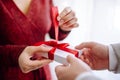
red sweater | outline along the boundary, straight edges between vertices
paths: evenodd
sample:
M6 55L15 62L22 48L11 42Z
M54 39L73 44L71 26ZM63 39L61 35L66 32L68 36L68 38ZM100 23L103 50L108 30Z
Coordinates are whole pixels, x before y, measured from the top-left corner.
M43 67L38 70L33 71L26 74L22 73L19 67L18 62L18 58L20 54L26 46L32 45L35 43L40 41L44 41L45 35L47 33L49 33L52 39L53 37L54 39L54 28L52 25L51 17L51 13L50 10L52 5L52 1L50 0L32 0L28 13L26 15L21 12L16 6L12 0L0 0L0 80L51 80L50 76L50 72L48 66ZM65 38L67 35L68 34L60 30L59 33L59 38L60 40Z

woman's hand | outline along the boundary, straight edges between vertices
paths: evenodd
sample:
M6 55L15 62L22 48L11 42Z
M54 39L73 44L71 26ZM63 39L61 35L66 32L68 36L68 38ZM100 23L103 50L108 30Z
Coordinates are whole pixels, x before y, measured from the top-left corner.
M49 53L47 52L51 49L47 47L40 45L42 46L29 46L25 48L19 57L18 61L19 63L19 65L23 73L27 73L34 70L38 69L51 62L52 61L48 59L44 59L41 57L40 59L40 54L44 54ZM30 59L36 54L38 58L34 60Z
M59 20L59 24L60 28L64 31L70 31L70 30L79 26L77 22L77 18L76 18L75 14L70 7L68 7L64 9L57 18L58 22Z

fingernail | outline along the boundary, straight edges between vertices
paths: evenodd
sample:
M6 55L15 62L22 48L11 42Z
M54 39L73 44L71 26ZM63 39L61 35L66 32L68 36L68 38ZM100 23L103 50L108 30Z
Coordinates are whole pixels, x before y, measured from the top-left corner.
M75 24L75 27L79 27L79 24Z
M72 10L69 6L67 9L66 7L66 11L69 12Z

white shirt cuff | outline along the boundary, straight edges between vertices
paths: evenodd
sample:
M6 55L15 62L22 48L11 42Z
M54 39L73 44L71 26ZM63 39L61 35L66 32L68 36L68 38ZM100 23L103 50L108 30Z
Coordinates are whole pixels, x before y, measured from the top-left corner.
M85 72L77 76L75 80L101 80L101 79L97 77L91 72Z
M110 71L114 71L117 65L117 59L114 51L111 45L107 46L109 47L109 69Z

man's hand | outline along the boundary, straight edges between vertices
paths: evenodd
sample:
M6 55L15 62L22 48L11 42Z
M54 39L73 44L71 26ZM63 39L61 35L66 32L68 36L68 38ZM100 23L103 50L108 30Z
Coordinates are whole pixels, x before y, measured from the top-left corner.
M85 72L90 72L91 70L89 66L82 61L78 59L77 58L72 56L68 56L67 59L67 60L69 64L68 66L62 65L60 65L55 68L55 70L58 80L75 80L76 77L81 74Z
M81 44L77 46L76 45L76 49L82 50L81 49L83 50L83 54L80 56L80 60L81 59L88 64L91 68L95 70L108 69L109 67L109 57L108 46L101 44L93 42L85 42Z

